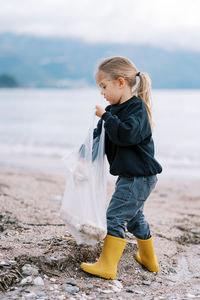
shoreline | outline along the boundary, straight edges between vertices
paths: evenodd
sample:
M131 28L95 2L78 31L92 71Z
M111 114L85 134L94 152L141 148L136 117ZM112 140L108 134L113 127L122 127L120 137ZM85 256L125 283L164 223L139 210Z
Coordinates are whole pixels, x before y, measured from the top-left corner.
M8 169L29 171L38 172L43 172L49 174L55 174L59 175L64 176L66 171L64 159L65 155L61 156L54 156L48 157L50 156L37 155L39 156L31 155L27 155L15 154L6 156L3 154L0 161L0 169ZM165 162L161 162L163 170L158 176L159 180L166 181L172 180L181 181L195 181L200 180L200 170L198 166L195 169L193 165L173 166ZM109 174L109 178L116 180L117 176L114 176ZM66 152L67 154L71 152Z
M34 294L33 299L39 299L38 292L44 293L47 299L85 299L142 299L188 299L192 297L200 298L200 225L199 221L200 213L200 192L198 180L177 178L173 180L159 176L158 184L146 203L144 213L150 224L156 252L160 266L159 274L150 273L136 262L135 257L137 246L135 238L127 232L126 236L128 242L119 264L118 274L116 280L106 280L91 276L80 270L80 262L85 260L94 261L99 255L102 242L93 247L78 247L61 220L59 211L63 193L65 188L65 175L56 172L33 170L25 168L0 167L0 204L1 208L0 225L1 230L0 243L1 252L0 257L0 288L4 278L7 282L7 288L0 293L2 299L27 299L26 295ZM27 279L27 275L22 272L22 267L27 264L38 269L38 275L32 275L32 281L19 285L22 278ZM80 291L72 294L69 290L69 281L73 281ZM114 182L109 180L107 196L110 200L114 187ZM33 284L34 279L38 276L42 278L44 285L40 286ZM15 274L11 282L6 279L5 274Z

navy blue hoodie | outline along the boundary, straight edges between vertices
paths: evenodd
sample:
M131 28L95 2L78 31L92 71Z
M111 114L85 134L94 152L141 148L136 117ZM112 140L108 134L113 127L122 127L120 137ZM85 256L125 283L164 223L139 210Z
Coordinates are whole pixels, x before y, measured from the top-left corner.
M105 134L105 150L110 166L110 174L115 175L128 177L139 176L146 176L155 175L162 172L162 168L161 166L154 157L154 144L148 114L144 102L139 98L135 96L121 104L110 105L106 107L106 111L102 116L97 125L97 127L94 131L94 139L101 133L102 124L102 120L104 120Z

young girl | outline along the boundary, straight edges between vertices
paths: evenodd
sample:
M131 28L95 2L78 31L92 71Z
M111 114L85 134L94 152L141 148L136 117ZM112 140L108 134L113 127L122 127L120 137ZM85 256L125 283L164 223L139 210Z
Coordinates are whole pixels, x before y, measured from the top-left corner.
M143 213L144 203L156 185L157 179L156 174L161 173L162 168L158 162L154 159L154 145L152 137L151 94L151 83L148 75L140 72L130 60L122 57L113 57L104 60L99 66L96 75L96 81L101 90L101 93L110 104L105 109L100 106L96 106L96 115L101 118L94 132L94 137L98 136L101 132L102 120L104 121L105 133L105 150L110 166L110 174L118 176L114 192L107 210L107 234L99 260L95 264L82 263L81 267L85 272L105 278L110 279L115 279L117 272L117 266L126 244L125 235L125 228L136 237L139 252L136 255L136 260L150 271L155 272L159 272L159 267L154 250L149 224L145 219Z

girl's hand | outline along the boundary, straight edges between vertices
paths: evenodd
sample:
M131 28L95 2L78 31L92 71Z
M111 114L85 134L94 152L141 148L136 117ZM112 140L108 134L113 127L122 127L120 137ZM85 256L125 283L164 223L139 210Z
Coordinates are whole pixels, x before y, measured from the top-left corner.
M96 115L101 118L104 113L106 112L104 108L100 106L96 105L95 107L96 111Z

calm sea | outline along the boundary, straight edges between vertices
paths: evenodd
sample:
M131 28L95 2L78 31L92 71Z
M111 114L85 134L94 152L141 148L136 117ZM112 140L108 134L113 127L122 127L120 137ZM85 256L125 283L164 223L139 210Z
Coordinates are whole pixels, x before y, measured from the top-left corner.
M93 118L95 104L106 105L96 88L86 88L85 89L63 90L7 89L0 89L0 166L27 168L64 172L63 162L61 158L68 153L75 147L81 144L87 134L89 126L91 125ZM182 176L200 178L200 90L153 90L153 115L156 126L153 134L156 148L156 157L163 166L163 176L176 177Z

